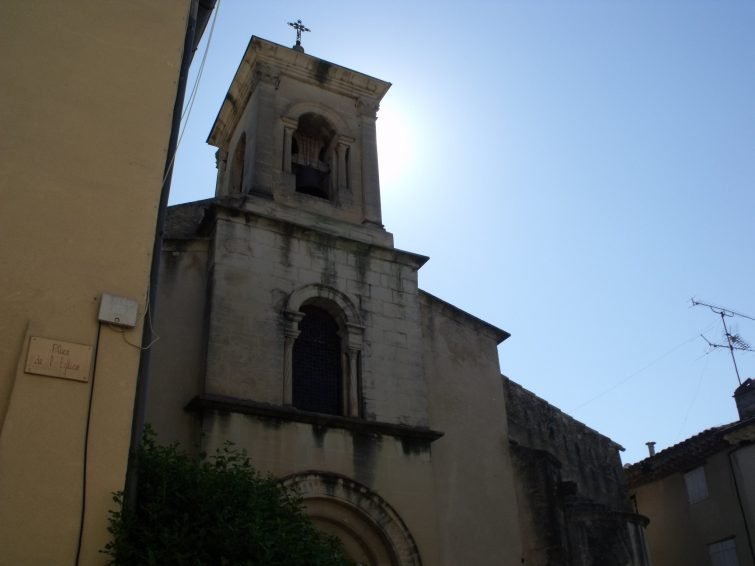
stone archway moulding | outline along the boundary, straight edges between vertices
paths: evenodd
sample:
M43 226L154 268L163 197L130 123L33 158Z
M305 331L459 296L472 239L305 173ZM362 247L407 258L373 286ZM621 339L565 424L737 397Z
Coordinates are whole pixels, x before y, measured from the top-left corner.
M348 131L348 126L340 114L329 107L320 103L308 101L302 101L291 104L285 108L282 114L284 121L292 121L295 123L301 115L308 113L313 113L318 114L329 120L339 135L346 135Z
M284 486L291 488L303 498L306 506L307 501L323 501L332 503L332 513L328 512L328 506L318 506L318 518L339 523L339 505L357 513L362 520L362 527L371 529L374 533L387 547L391 556L390 566L421 566L420 553L408 528L399 515L387 501L365 486L347 477L335 473L315 471L309 471L289 476L281 480ZM352 529L354 525L343 525L347 529Z
M351 326L362 327L362 322L357 308L348 296L342 292L334 288L320 284L308 284L297 289L290 294L287 300L285 308L287 312L298 312L303 304L314 299L322 299L336 304L340 309L345 319L345 323Z

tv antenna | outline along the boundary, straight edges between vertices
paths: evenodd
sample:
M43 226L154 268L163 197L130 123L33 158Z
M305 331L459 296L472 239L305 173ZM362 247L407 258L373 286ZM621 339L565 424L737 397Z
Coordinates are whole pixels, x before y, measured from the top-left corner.
M726 322L726 318L739 317L754 321L755 318L732 310L698 301L692 298L691 301L692 306L703 306L708 307L711 311L720 316L724 331L724 336L726 340L726 344L721 344L713 343L701 334L701 336L706 342L711 350L718 348L727 348L730 352L731 357L737 378L740 386L742 383L734 353L735 350L751 352L755 352L751 345L747 342L737 333L730 332Z

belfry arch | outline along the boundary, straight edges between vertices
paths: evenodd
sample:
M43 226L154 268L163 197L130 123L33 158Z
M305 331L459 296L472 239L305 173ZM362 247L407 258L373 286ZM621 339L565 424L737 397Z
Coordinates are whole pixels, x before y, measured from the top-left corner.
M340 190L351 189L353 145L356 139L349 135L349 128L339 113L322 104L304 101L293 104L285 110L282 117L283 129L283 153L282 166L283 172L292 176L295 192L337 202Z
M333 159L334 155L335 132L330 123L322 115L314 113L306 113L299 117L296 130L292 133L291 152L292 172L295 178L295 191L320 198L331 199L331 175L334 169Z

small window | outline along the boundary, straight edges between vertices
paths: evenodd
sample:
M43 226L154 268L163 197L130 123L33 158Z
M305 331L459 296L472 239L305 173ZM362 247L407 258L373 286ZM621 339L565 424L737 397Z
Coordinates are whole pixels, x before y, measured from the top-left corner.
M305 305L300 308L305 316L299 323L299 335L293 347L292 388L292 402L295 407L302 410L332 414L342 414L341 343L338 325L328 312L318 307Z
M704 467L700 466L685 474L684 478L688 496L689 503L693 504L708 498L708 490Z
M708 549L710 558L710 562L712 566L739 566L736 550L735 539L731 538L719 542L708 545Z

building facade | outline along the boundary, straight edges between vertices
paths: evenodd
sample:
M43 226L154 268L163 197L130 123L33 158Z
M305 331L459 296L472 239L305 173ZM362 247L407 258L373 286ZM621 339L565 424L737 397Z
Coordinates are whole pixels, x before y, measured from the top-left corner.
M280 478L303 496L309 514L320 528L338 536L355 562L369 565L553 564L523 547L522 540L536 536L537 526L524 526L518 480L535 470L517 471L510 442L505 389L499 369L497 347L509 334L419 289L418 272L428 257L394 248L392 235L382 226L375 128L378 105L390 86L386 82L257 37L251 39L208 139L217 149L218 178L215 198L170 208L158 300L161 306L146 415L162 439L190 446L199 440L209 452L229 440L248 451L255 466ZM611 453L609 483L622 478L616 467L616 446L600 436L601 452ZM577 560L575 553L560 564L606 564L598 554ZM617 564L645 565L641 554L629 552ZM626 492L610 491L610 503L624 495L620 511L627 511Z
M651 519L646 533L653 566L670 566L680 564L692 564L710 566L755 566L755 420L755 382L749 378L734 392L740 419L733 423L709 429L628 467L627 475L632 496L637 510Z
M124 489L147 297L158 210L163 188L182 70L188 65L192 43L189 36L199 10L197 1L103 0L96 1L12 0L3 3L0 25L0 101L0 129L3 133L0 167L0 263L0 416L0 563L7 566L102 564L113 492Z

